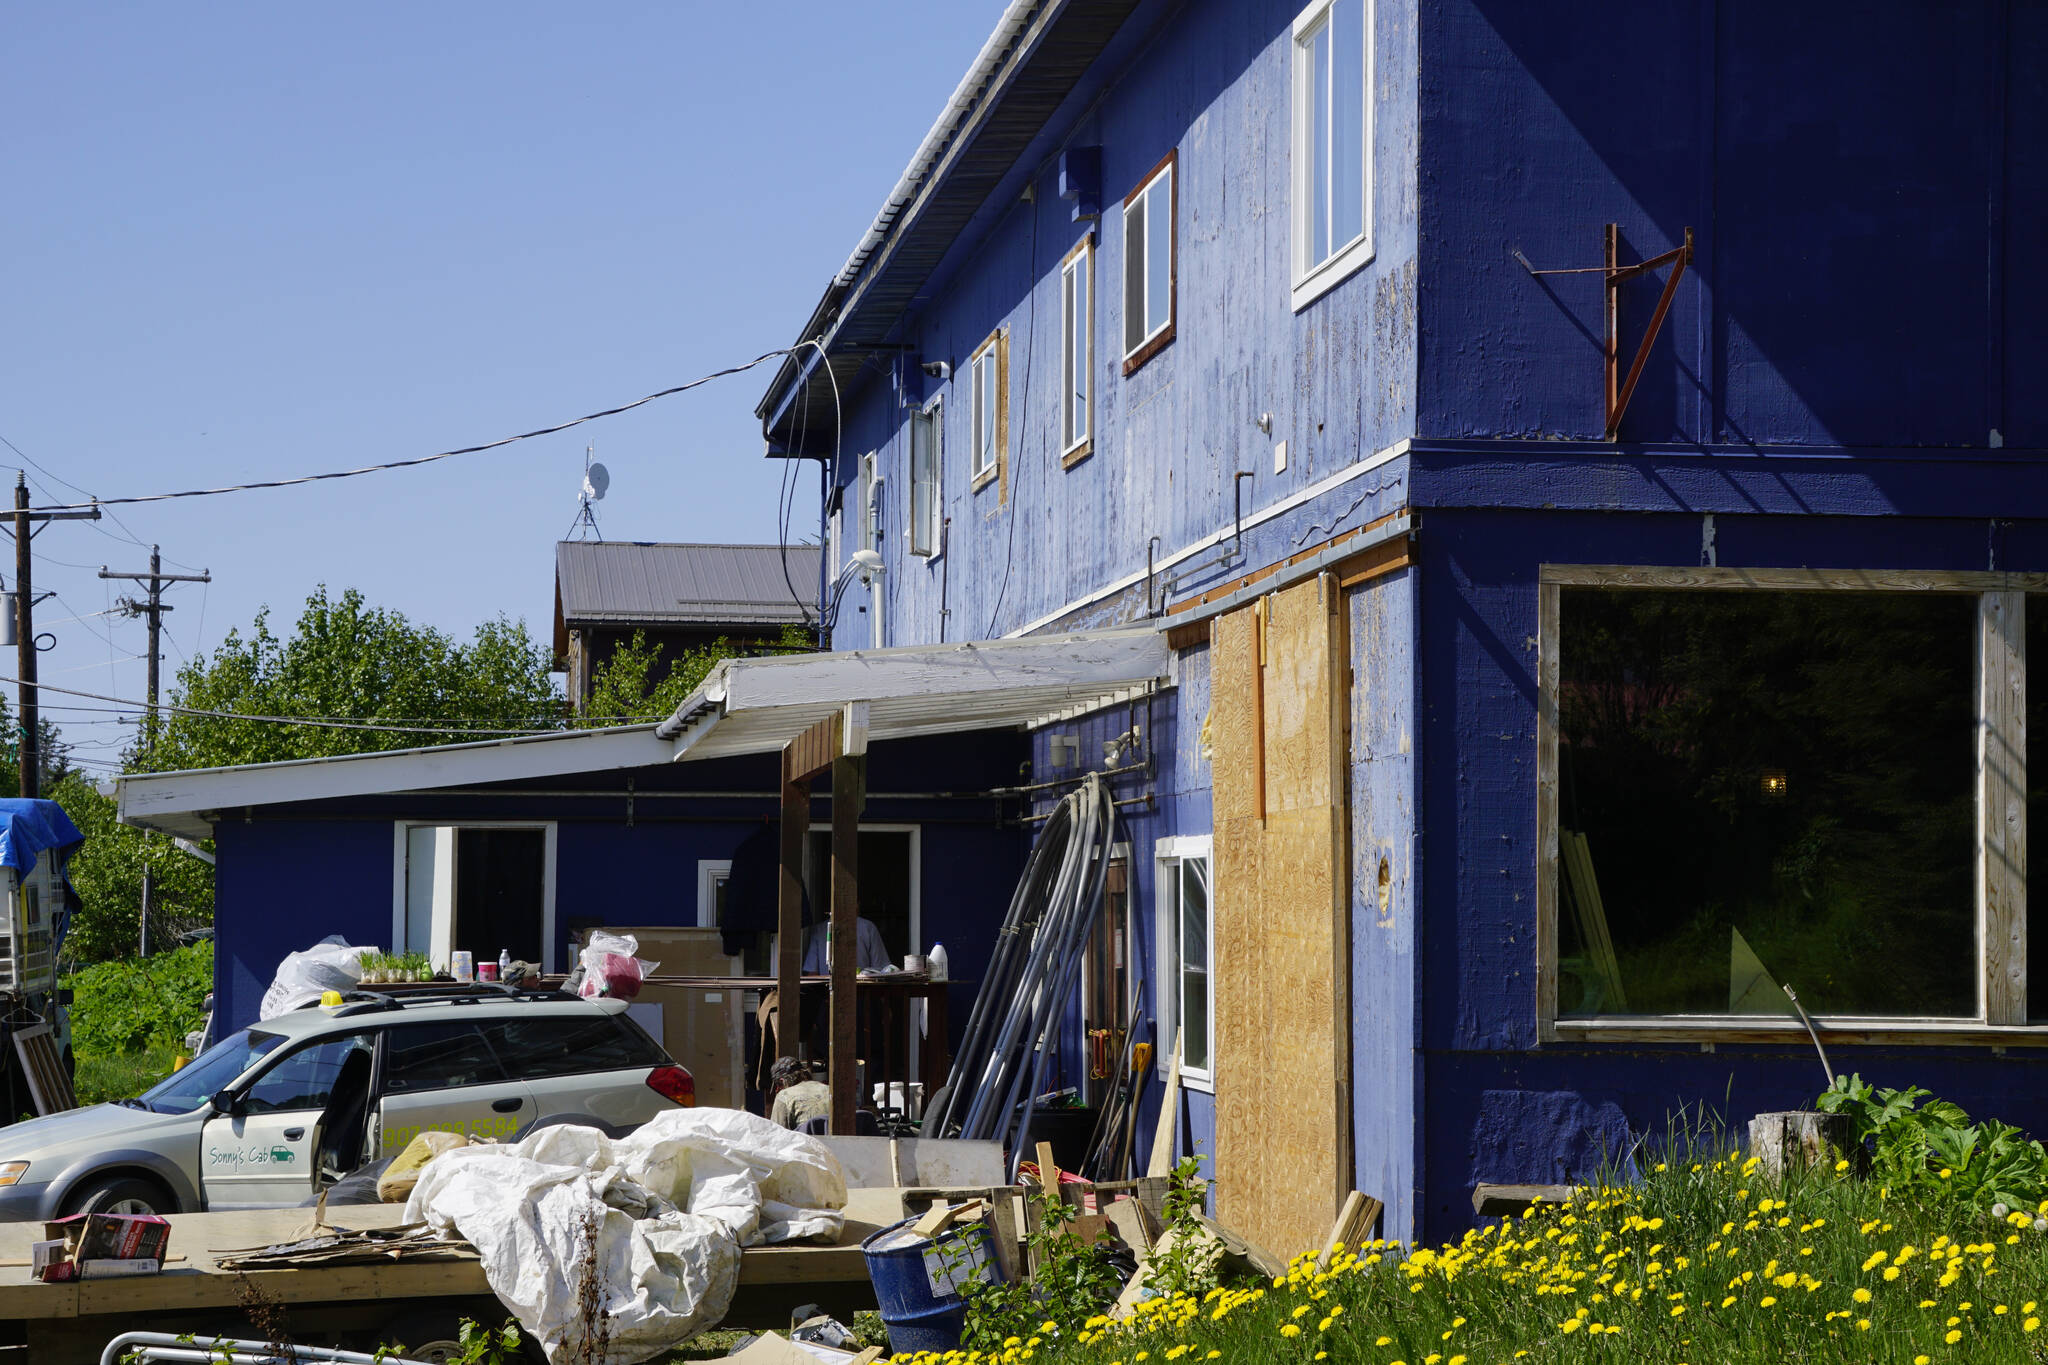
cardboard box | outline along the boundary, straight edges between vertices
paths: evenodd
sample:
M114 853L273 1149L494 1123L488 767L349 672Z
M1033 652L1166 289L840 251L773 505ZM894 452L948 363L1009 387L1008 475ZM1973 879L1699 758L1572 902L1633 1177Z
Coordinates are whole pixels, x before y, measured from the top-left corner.
M167 1254L170 1226L164 1218L153 1215L82 1214L44 1223L46 1238L63 1243L66 1259L81 1265L94 1261L152 1261L159 1269Z

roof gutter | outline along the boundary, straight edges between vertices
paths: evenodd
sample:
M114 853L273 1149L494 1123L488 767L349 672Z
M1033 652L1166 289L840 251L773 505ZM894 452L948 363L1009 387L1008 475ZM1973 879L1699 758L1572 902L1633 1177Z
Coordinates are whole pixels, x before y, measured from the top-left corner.
M1048 0L1011 0L995 29L908 164L868 230L832 282L841 287L851 285L874 251L886 237L899 215L914 198L926 176L961 125L980 100L984 90L1030 22L1032 17Z

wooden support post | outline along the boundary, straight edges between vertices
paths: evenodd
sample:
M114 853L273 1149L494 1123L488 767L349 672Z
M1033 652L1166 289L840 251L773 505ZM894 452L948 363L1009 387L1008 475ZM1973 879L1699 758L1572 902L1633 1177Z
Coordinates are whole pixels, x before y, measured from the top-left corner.
M810 796L808 780L790 778L790 756L784 752L780 818L781 867L778 894L778 954L774 967L777 979L778 1009L776 1046L778 1057L797 1057L803 1036L800 977L803 952L803 858L810 817Z
M853 1135L857 1105L856 1010L855 979L857 975L859 899L858 860L858 827L865 800L865 755L842 754L832 764L831 890L830 1035L831 1132L841 1135Z

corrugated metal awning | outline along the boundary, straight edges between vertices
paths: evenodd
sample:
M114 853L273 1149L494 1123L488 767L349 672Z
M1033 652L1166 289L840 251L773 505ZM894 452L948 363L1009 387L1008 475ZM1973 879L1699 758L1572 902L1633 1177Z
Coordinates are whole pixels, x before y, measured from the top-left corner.
M1150 626L1065 635L731 661L721 664L655 733L674 742L678 761L778 751L816 722L852 702L867 703L869 742L980 729L1023 727L1061 714L1108 704L1165 686L1170 658L1164 635Z

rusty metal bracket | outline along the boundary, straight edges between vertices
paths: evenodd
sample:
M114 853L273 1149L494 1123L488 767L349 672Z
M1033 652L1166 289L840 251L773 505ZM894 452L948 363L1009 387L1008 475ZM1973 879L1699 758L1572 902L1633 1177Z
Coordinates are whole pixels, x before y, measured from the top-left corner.
M1683 245L1639 263L1622 267L1618 262L1618 225L1610 223L1604 229L1604 262L1602 266L1538 270L1519 249L1511 253L1532 276L1571 274L1602 274L1605 294L1605 342L1603 347L1605 440L1615 440L1624 414L1674 298L1679 283L1693 258L1693 229L1685 228ZM1671 271L1625 377L1620 373L1620 285L1670 264Z

